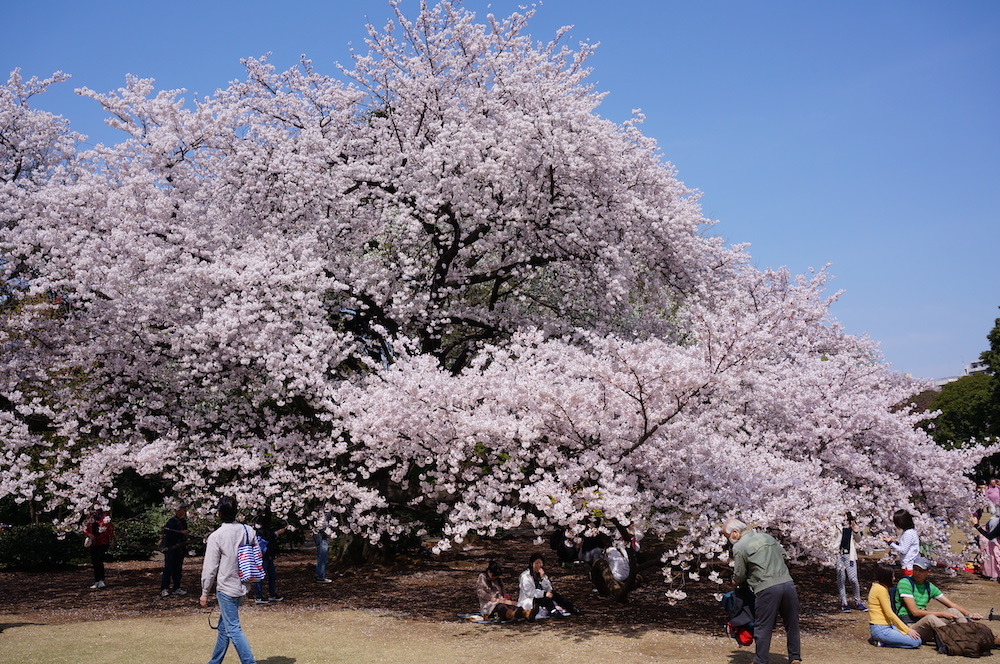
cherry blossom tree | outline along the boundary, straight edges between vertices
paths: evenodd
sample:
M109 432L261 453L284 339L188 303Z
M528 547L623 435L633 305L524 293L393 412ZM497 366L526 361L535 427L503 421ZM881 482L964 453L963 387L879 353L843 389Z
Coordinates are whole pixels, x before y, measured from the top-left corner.
M946 523L968 507L972 488L963 475L985 452L941 449L914 427L917 417L895 408L915 387L885 367L872 341L847 335L829 315L825 271L806 278L752 268L743 247L728 247L709 233L696 199L640 130L642 115L617 125L596 113L602 98L587 82L590 45L568 48L563 30L545 45L525 34L531 12L479 23L471 12L446 2L369 30L368 48L334 76L321 75L308 60L280 74L264 60L246 60L247 78L206 98L187 102L181 90L156 92L153 81L132 77L115 93L80 92L103 106L123 142L76 153L76 137L61 119L30 109L27 98L54 81L23 83L16 72L0 96L3 221L0 244L5 280L0 339L6 359L0 371L1 494L77 513L113 494L112 480L126 468L165 479L175 492L207 506L222 491L310 522L329 510L338 529L383 543L412 533L443 535L437 548L520 525L582 533L594 515L643 535L681 534L666 567L696 575L703 561L723 554L715 529L728 512L777 529L795 551L819 559L827 555L827 522L846 510L870 514L880 525L898 505L914 510L928 542L946 541Z

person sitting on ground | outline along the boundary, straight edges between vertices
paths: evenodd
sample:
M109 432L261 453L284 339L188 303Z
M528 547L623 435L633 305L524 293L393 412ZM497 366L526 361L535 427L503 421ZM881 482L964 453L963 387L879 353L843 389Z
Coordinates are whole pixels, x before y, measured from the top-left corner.
M893 583L894 575L893 569L886 565L879 565L876 569L871 589L868 596L870 631L869 643L878 646L901 648L919 648L922 641L920 633L913 629L899 618L891 604L889 590Z
M627 603L628 595L634 587L634 552L627 549L623 551L621 547L615 546L610 537L603 533L599 536L602 553L601 557L594 561L591 570L591 579L595 588L601 596L609 596L622 603Z
M515 603L505 591L500 576L502 572L500 565L495 561L491 560L484 571L477 577L476 590L481 612L486 619L507 621L522 620L529 617L527 612ZM534 617L533 613L530 617Z
M980 620L982 616L969 610L948 598L933 584L927 580L933 563L925 557L919 556L914 559L912 575L900 579L897 585L896 611L902 621L919 633L923 641L934 642L934 627L944 625L951 621L965 622L969 619ZM947 611L930 611L926 608L932 598L947 607Z
M520 575L519 584L519 596L517 604L526 612L536 611L537 617L544 617L550 615L559 617L581 613L569 599L553 591L551 582L544 570L544 557L539 553L533 553L529 560L529 567Z

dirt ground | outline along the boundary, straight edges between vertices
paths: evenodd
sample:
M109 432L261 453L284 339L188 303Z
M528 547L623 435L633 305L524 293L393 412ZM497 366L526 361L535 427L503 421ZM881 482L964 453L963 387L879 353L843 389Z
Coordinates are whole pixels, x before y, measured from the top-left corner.
M516 578L533 550L548 552L525 538L482 543L438 558L413 559L332 571L333 584L313 582L314 553L308 549L283 552L278 559L278 588L286 601L265 605L248 604L241 613L258 661L264 664L305 664L313 662L482 662L498 658L514 661L750 663L752 653L725 636L722 613L713 595L724 588L710 583L689 583L684 589L690 598L670 607L663 592L667 589L654 570L647 573L645 583L632 594L629 605L618 605L592 593L583 568L548 566L556 589L574 599L584 614L567 620L546 620L533 624L471 625L456 616L475 610L474 581L488 560L495 557L506 569L507 586L516 593ZM186 597L159 597L159 565L156 561L108 564L108 588L92 592L89 567L42 573L0 573L0 664L195 662L206 660L215 637L207 624L208 612L197 606L200 559L185 562ZM805 661L840 664L942 661L931 647L916 652L873 648L867 644L867 614L855 611L844 615L838 610L834 578L829 570L799 566L792 569L802 603L803 653ZM1000 585L962 571L949 579L941 569L933 577L951 598L983 614L1000 607ZM784 638L779 629L772 647L772 663L785 664ZM1000 622L989 622L994 631L1000 634ZM863 579L872 564L863 563Z

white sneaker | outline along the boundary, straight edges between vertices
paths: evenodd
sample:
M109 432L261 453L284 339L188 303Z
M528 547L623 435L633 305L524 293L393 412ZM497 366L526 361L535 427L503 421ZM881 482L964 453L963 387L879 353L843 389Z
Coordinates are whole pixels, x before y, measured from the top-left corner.
M166 597L170 595L170 591L166 589L162 589L164 590L161 590L160 595L162 597Z
M332 579L326 578L321 579L317 578L316 581L317 583L321 583L325 584L332 583Z
M172 594L175 595L185 595L188 593L182 588L178 588L174 590Z
M97 581L92 586L91 584L90 589L98 589L105 588L106 584L102 581Z

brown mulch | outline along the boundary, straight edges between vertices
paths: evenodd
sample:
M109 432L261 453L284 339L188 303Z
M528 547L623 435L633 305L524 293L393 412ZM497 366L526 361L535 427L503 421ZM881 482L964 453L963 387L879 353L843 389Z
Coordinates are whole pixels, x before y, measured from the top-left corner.
M331 584L319 584L314 581L315 550L305 548L281 552L277 558L277 590L286 598L283 602L251 607L255 610L278 612L311 612L352 609L398 612L418 621L458 621L457 615L476 611L475 578L490 559L496 559L506 568L505 581L509 592L516 597L518 576L533 551L541 551L546 557L548 571L558 591L571 598L585 614L572 622L595 630L610 627L625 633L654 628L718 635L725 619L714 595L729 589L709 582L688 582L683 588L689 598L671 607L663 593L668 590L654 562L643 574L643 583L632 593L626 606L592 593L586 565L559 567L553 553L526 536L480 542L442 555L398 559L392 564L378 564L330 569ZM51 624L126 618L190 615L198 603L201 558L189 558L185 561L183 583L189 594L162 598L159 593L161 567L158 561L107 563L107 589L89 590L92 578L89 566L40 573L0 572L0 614L13 614L41 623ZM833 571L800 565L792 570L800 598L803 628L818 633L831 628L830 614L839 613ZM973 575L962 573L949 580L938 574L934 581L946 589L972 581ZM862 567L863 594L867 593L870 568ZM659 558L654 549L642 555L651 562Z

